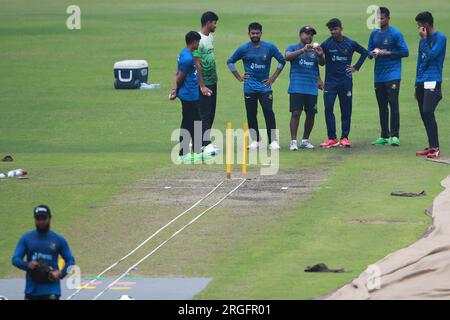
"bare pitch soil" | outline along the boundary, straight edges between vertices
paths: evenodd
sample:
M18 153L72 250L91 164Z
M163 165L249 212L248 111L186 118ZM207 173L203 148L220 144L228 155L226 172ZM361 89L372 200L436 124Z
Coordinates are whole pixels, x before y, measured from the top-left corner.
M133 275L158 276L208 276L214 266L230 256L237 245L245 245L245 240L259 234L265 226L283 219L285 209L292 206L299 205L308 198L324 178L324 174L310 169L282 170L276 176L262 176L250 170L247 180L240 188L217 207L207 213L175 238L133 272ZM149 236L172 219L204 196L224 178L223 167L205 166L182 166L170 171L164 170L150 177L143 178L122 192L113 197L109 203L90 205L89 214L82 217L65 235L69 239L84 276L95 275L127 253ZM154 248L201 212L216 202L240 183L239 179L228 180L215 192L198 206L169 227L122 264L106 275L117 275Z

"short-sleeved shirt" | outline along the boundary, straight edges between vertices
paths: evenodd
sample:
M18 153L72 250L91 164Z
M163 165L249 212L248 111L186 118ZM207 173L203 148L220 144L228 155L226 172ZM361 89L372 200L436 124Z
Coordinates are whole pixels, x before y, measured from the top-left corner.
M217 75L215 59L213 42L214 42L213 34L211 33L207 36L199 32L201 36L200 43L198 49L193 52L193 56L201 59L201 69L204 85L213 85L217 83Z
M315 50L306 51L295 59L290 61L291 65L290 72L290 82L288 90L288 94L295 93L301 93L305 94L318 95L318 83L317 78L319 73L318 64L318 56ZM302 44L297 44L291 45L286 49L286 52L293 52L301 49L305 46Z
M178 60L178 71L184 73L185 75L184 81L179 89L177 96L182 100L189 101L195 101L199 99L199 89L197 73L193 57L192 52L185 48L180 52Z
M261 41L259 46L255 47L250 41L237 49L227 62L228 64L235 63L239 60L243 61L244 68L245 72L249 74L249 78L244 83L244 93L265 93L272 92L272 88L265 85L263 81L269 78L271 63L273 57L278 61L280 65L284 66L286 62L283 56L274 44L267 42Z

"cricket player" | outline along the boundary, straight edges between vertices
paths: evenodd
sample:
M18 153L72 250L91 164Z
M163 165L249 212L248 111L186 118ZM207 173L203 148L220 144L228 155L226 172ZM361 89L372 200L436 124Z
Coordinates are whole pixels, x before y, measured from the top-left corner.
M324 57L322 48L316 44L315 48L312 43L316 31L311 25L306 25L301 28L299 32L300 40L299 44L290 45L285 52L285 59L291 63L290 74L290 82L288 91L290 98L290 110L291 114L290 127L291 136L290 151L298 151L297 134L301 113L305 111L306 116L302 141L299 148L306 149L314 149L315 147L309 140L310 134L314 125L315 115L317 112L317 104L318 88L323 89L323 84L321 80L318 65L318 59L324 65Z
M435 111L438 104L442 97L441 87L443 66L446 50L446 36L434 28L434 20L431 12L422 12L417 15L415 19L417 23L420 37L416 75L415 94L418 103L420 114L424 124L428 138L428 142L429 146L423 150L416 153L417 156L425 156L428 158L440 158L438 130L437 123L435 117Z
M205 137L203 137L203 151L208 154L213 155L217 154L219 151L211 142L210 133L215 117L217 97L217 76L214 49L214 41L213 34L216 29L218 17L214 12L208 11L201 16L201 30L199 33L201 37L200 43L198 49L193 52L193 54L197 70L200 89L199 113L202 121Z
M326 25L330 31L331 36L320 45L323 50L325 55L325 67L326 71L324 89L324 96L325 114L328 138L320 146L324 148L329 148L339 146L346 148L350 147L349 135L351 126L352 104L352 74L359 71L368 54L366 49L353 40L347 37L342 34L342 22L338 19L333 17ZM337 138L336 131L335 117L333 112L336 95L339 99L341 112L341 123L342 131L340 140ZM352 61L352 56L355 51L359 53L360 57L355 65L351 65Z
M257 149L261 147L260 133L259 133L257 117L258 101L261 104L265 120L269 144L269 148L273 150L280 149L275 132L276 126L275 116L273 110L273 101L272 86L283 69L286 62L283 56L274 44L267 42L261 41L262 33L262 25L256 22L249 24L248 33L251 41L238 48L228 60L227 64L230 70L238 81L244 82L244 96L248 123L252 140L249 149ZM235 65L238 60L243 60L245 75L241 76ZM275 58L279 63L273 75L269 77L272 58Z
M66 276L69 267L75 265L75 260L71 252L67 241L60 235L50 230L50 224L52 216L49 206L41 205L34 208L34 216L36 229L27 233L21 237L14 252L12 259L12 264L18 268L26 272L26 277L25 300L59 300L61 295L60 280ZM58 270L58 258L60 254L64 260L65 264L62 270ZM23 259L26 255L26 261Z
M379 109L379 118L381 129L381 137L371 143L374 145L384 145L389 144L393 146L400 146L399 131L400 126L399 103L399 95L402 65L402 58L408 57L409 51L402 34L396 29L389 25L390 19L390 12L388 8L384 7L380 7L378 11L380 27L379 29L374 29L370 36L368 44L369 59L375 59L374 74L374 83L375 93ZM389 120L389 106L390 108L390 123Z
M192 52L198 49L201 38L200 33L193 31L189 31L185 37L186 47L180 52L178 60L178 69L175 77L174 86L169 97L172 101L178 97L182 105L182 117L180 139L181 148L179 153L181 161L187 163L201 161L210 159L207 154L202 152L201 147L202 147L203 127L199 112L199 86L196 68ZM193 153L190 152L190 142L192 139ZM186 133L189 133L189 138L185 137ZM197 129L197 137L194 129Z

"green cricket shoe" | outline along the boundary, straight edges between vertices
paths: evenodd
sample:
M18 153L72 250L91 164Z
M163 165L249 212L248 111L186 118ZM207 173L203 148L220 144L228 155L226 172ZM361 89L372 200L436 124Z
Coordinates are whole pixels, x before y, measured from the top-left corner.
M390 144L393 146L400 146L400 139L397 137L393 137L391 138L390 139Z
M193 162L195 163L199 163L209 161L213 159L213 156L210 155L204 152L200 152L202 153L194 153L193 156Z
M384 138L379 138L371 143L373 144L371 145L385 145L391 142L389 141L391 140Z
M181 156L179 156L179 161L185 164L190 164L194 162L194 155L196 154L189 153L188 154Z

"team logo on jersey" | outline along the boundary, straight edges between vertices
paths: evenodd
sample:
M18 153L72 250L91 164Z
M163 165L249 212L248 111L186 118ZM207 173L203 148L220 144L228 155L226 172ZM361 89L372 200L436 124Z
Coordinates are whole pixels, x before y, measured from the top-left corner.
M388 40L386 38L383 43L385 45L389 44L388 43Z
M263 61L266 61L267 59L267 55L263 55L262 58Z
M56 250L56 243L52 242L51 244L50 242L49 248L52 250Z

